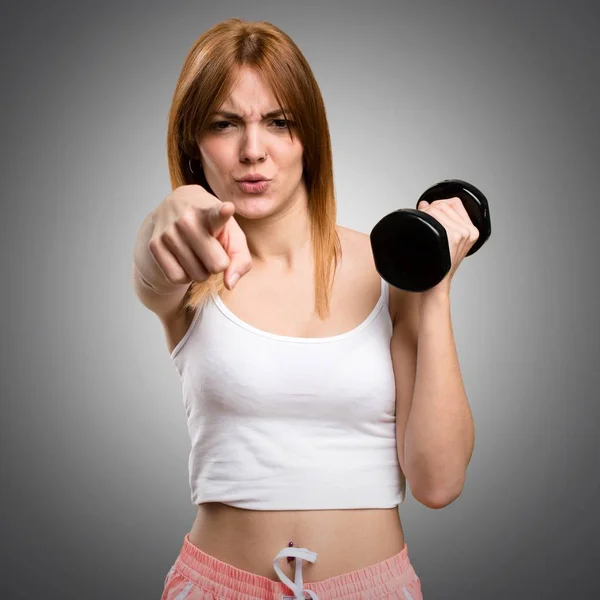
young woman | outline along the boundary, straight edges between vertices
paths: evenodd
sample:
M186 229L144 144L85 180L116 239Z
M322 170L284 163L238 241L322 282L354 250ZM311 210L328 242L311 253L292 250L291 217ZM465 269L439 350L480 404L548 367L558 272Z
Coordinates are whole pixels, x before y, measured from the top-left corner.
M453 262L449 275L433 289L416 295L389 286L376 272L368 235L337 225L330 139L322 96L309 65L293 41L273 24L229 19L204 32L189 51L176 86L169 117L167 146L172 193L144 220L136 242L133 277L138 299L161 319L174 365L180 375L191 445L189 462L191 497L198 514L166 579L161 600L256 599L422 599L421 583L409 559L398 508L405 497L407 480L416 500L433 509L447 505L460 494L473 447L473 425L462 383L450 323L449 285L456 268L478 235L456 198L422 206L448 229ZM362 154L374 152L355 141L357 172Z

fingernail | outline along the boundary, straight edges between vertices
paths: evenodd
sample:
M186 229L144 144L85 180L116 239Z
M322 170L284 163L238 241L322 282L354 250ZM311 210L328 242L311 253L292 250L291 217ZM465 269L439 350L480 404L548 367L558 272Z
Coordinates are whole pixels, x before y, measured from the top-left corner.
M229 283L230 288L233 288L239 278L239 274L238 273L234 273L230 278Z

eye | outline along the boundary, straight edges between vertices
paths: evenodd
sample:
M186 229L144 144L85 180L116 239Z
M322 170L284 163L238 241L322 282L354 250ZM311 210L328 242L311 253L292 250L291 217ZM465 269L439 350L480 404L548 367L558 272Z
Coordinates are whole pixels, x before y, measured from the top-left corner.
M285 125L276 127L278 129L283 129L288 127L289 126L293 125L293 122L289 120L281 119L276 119L272 122L275 123L281 123Z
M211 129L218 130L224 130L227 128L223 127L220 127L220 125L228 125L231 123L227 121L219 121L211 124Z
M223 131L227 130L232 123L228 121L218 121L211 124L210 126L210 130ZM282 119L275 119L271 122L278 125L274 128L279 129L285 129L294 124L294 122L290 120Z

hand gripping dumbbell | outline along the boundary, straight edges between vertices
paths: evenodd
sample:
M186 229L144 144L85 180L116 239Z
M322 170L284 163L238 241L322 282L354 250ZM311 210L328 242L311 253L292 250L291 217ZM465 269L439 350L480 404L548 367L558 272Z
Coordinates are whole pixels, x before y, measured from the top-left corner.
M395 287L408 291L417 292L426 291L439 283L451 269L451 260L448 240L445 228L439 221L427 213L416 209L399 209L387 215L379 221L371 231L370 238L376 269L382 278ZM457 197L461 200L473 224L479 231L479 237L466 256L474 254L491 235L491 225L488 202L484 194L473 185L459 179L448 179L440 182L429 188L422 194L417 203L424 200L431 204L435 200Z

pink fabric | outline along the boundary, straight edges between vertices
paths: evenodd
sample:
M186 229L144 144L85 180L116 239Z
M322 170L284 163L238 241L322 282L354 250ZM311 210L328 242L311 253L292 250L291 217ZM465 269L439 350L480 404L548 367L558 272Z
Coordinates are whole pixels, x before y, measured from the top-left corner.
M202 551L190 542L188 533L185 537L178 557L166 576L161 600L282 600L285 596L293 598L293 593L286 584L240 569L218 560ZM303 589L310 590L318 596L319 600L422 600L421 582L410 562L407 544L401 552L386 560L359 570L315 582L304 582Z

